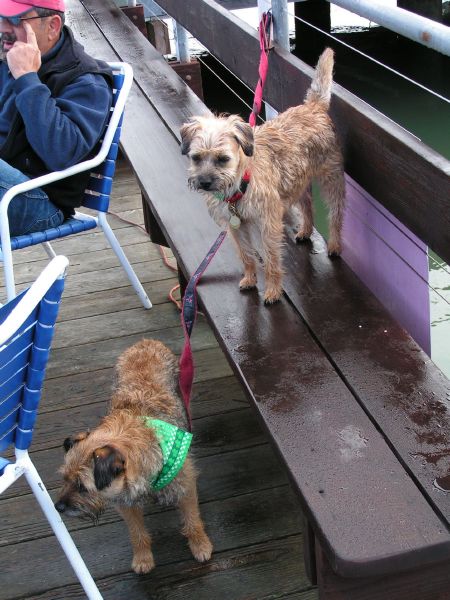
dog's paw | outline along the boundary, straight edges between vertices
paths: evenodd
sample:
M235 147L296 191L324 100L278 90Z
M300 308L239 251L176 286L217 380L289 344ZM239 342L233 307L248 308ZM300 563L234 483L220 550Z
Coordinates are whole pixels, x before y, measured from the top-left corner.
M153 569L155 565L152 553L138 554L133 557L132 566L133 571L138 574L142 574L149 573Z
M333 242L329 241L327 246L328 254L329 257L336 257L340 256L341 252L341 246L339 242Z
M191 551L195 559L199 562L203 562L207 561L211 558L213 547L211 542L206 534L200 538L192 539L192 538L188 540Z
M295 241L297 244L301 244L306 242L310 242L311 234L312 236L312 231L303 230L299 230L296 235L295 237Z
M251 275L253 276L244 276L241 280L239 284L239 287L241 291L252 290L250 289L255 289L257 284L257 280L256 275Z
M310 242L310 238L305 236L296 235L295 240L296 244L302 244L308 242Z
M264 304L267 306L274 304L280 301L281 299L282 293L282 289L270 288L265 291L264 298Z

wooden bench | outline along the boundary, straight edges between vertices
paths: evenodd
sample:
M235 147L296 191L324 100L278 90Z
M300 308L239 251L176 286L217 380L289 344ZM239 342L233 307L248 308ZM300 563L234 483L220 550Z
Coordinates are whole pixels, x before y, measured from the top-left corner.
M317 234L310 245L296 246L290 238L286 245L285 298L270 309L263 305L262 292L243 294L238 291L241 268L230 240L226 240L198 287L200 304L229 362L269 436L298 495L305 518L304 542L307 568L312 581L317 581L320 599L364 600L383 599L437 600L450 597L450 497L435 487L435 479L446 475L450 421L445 403L449 398L450 383L342 261L329 261L322 239ZM128 103L121 142L123 151L140 183L148 228L155 242L169 245L176 257L182 277L189 279L220 232L210 218L200 195L187 190L186 161L179 151L179 127L189 117L207 110L111 0L68 0L68 20L87 51L105 60L119 59L132 64L136 79Z

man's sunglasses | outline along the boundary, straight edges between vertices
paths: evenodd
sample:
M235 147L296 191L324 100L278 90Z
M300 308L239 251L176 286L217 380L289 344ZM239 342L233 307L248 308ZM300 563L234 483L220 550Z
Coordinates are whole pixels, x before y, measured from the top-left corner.
M12 17L0 17L0 22L5 21L11 24L11 25L15 27L19 27L22 21L24 21L44 18L40 16L25 17L15 16Z

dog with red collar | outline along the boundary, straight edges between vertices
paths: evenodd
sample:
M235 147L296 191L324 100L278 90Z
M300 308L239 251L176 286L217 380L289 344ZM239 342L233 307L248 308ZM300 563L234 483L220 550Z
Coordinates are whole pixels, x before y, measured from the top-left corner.
M332 49L326 49L321 55L310 87L306 95L304 104L290 108L272 120L254 129L237 115L194 117L181 128L181 150L190 160L188 183L190 187L202 193L205 197L210 214L219 226L228 228L235 242L244 267L244 275L240 283L240 290L254 289L257 284L256 258L252 240L254 232L259 232L262 246L265 276L264 302L268 305L278 301L282 294L282 250L284 235L284 217L293 206L299 206L302 217L296 236L298 242L311 238L313 230L313 213L311 195L307 192L312 179L316 180L329 207L329 228L328 251L330 257L341 253L341 237L345 200L345 186L343 160L332 122L328 114L331 92L334 57Z

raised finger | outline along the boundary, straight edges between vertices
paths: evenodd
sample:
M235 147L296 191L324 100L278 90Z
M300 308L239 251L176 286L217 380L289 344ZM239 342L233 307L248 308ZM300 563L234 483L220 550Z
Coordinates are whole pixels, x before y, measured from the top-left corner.
M26 22L23 22L23 24L26 34L27 39L27 43L37 48L38 48L38 46L35 33L30 24Z

